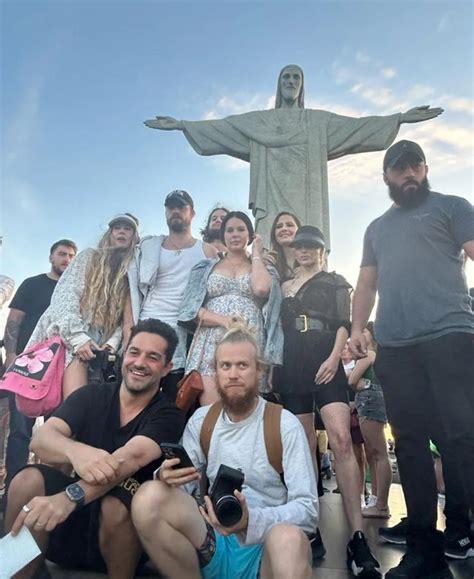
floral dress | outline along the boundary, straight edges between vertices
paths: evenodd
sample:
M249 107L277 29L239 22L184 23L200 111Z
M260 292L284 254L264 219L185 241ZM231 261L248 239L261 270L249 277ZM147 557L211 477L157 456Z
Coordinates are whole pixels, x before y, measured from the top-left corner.
M260 300L253 295L251 287L251 273L246 273L236 278L231 278L216 272L209 275L207 286L207 293L203 307L212 312L227 316L241 316L254 332L260 348L264 347L264 326ZM216 344L226 331L223 326L210 327L201 326L195 334L186 365L186 373L196 368L203 375L215 376L214 359Z
M105 341L117 350L120 344L122 335L121 326L117 327L112 336L104 336L101 328L94 327L81 312L80 303L81 297L84 290L87 269L94 253L94 249L88 248L77 255L59 279L52 296L50 306L45 310L29 340L27 348L36 343L60 334L66 346L66 366L70 364L77 349L91 339L95 341L100 345Z

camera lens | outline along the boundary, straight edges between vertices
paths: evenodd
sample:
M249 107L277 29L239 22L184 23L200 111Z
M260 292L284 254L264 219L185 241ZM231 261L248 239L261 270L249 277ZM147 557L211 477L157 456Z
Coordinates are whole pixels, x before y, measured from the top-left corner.
M229 495L224 495L217 500L214 506L217 518L223 526L230 527L238 523L242 517L242 508L240 503L235 496Z

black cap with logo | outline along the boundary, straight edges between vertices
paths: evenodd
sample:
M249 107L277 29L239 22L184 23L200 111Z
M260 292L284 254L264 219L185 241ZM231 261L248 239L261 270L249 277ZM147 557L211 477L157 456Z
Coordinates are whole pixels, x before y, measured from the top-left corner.
M189 205L194 209L194 204L192 199L190 195L186 191L182 190L174 190L167 195L165 199L164 205L167 206L173 205L182 206Z
M406 155L414 155L424 162L426 162L425 154L420 146L415 142L407 140L401 140L390 147L386 152L383 163L383 170L385 171L387 167L393 168L401 158Z

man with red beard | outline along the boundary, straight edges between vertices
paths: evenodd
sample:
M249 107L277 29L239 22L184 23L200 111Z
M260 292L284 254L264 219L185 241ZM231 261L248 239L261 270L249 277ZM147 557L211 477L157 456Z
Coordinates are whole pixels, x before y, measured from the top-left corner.
M447 488L447 493L465 493L474 508L474 355L473 346L474 320L463 270L463 252L474 260L474 211L470 203L462 198L431 191L427 180L428 168L423 150L416 142L400 141L388 149L384 159L384 180L394 203L388 211L370 224L365 234L362 264L353 302L353 316L350 348L356 357L365 357L368 349L362 332L374 305L377 292L379 296L375 326L375 337L379 346L374 368L383 388L389 421L395 438L397 458L408 514L406 542L408 549L400 564L386 574L387 579L443 579L453 577L443 556L455 542L462 559L471 549L468 517L465 530L459 529L454 537L448 527L444 536L436 530L437 508L437 492L429 439L437 440L442 456L454 456L459 476L459 489Z
M198 409L187 424L183 437L183 444L194 466L186 468L176 468L180 458L165 460L158 474L159 480L147 484L137 493L132 506L133 519L145 549L162 574L173 579L233 577L251 579L270 577L281 579L309 579L311 575L311 549L306 533L314 533L318 512L317 491L309 448L301 423L290 412L283 410L280 419L284 481L268 459L264 431L264 413L267 402L258 396L258 381L262 370L255 338L246 330L237 326L228 331L217 346L215 355L217 387L223 404L212 432L207 460L201 444L201 430L206 431L205 419L212 406ZM192 495L177 487L186 484L189 493L196 490L201 470L207 475L211 489L222 465L239 470L245 477L241 492L235 490L230 500L238 510L237 522L222 524L222 510L218 517L209 496L204 496L204 502L200 507Z

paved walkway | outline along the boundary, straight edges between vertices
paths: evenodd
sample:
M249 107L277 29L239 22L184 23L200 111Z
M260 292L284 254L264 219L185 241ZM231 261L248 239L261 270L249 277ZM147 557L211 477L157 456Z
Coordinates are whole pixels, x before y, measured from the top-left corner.
M326 557L315 565L313 571L313 578L324 579L349 579L354 577L347 571L345 560L345 548L348 538L348 529L340 495L328 493L321 500L321 530L327 551ZM392 516L389 520L371 519L365 519L365 533L384 573L397 564L404 553L404 548L379 542L377 530L381 526L392 526L398 523L402 517L406 515L406 509L403 495L400 484L393 484L390 493L390 507ZM463 561L452 563L451 568L455 579L474 579L474 557ZM444 517L442 513L443 504L439 503L439 529L443 529ZM333 487L331 480L328 485L325 480L325 486Z
M349 579L353 577L346 568L345 557L345 548L348 538L348 530L343 511L341 498L339 494L328 493L321 500L321 530L327 551L326 557L322 560L317 562L313 570L313 579ZM381 543L378 540L377 528L382 525L392 526L400 521L401 517L405 515L405 506L400 484L392 484L390 496L390 505L392 516L388 521L384 521L365 519L365 532L384 572L396 565L404 552L403 548ZM54 579L105 579L105 575L93 573L65 571L54 566L50 566L50 570ZM463 561L451 562L451 568L456 579L474 579L474 557ZM442 514L442 504L440 503L439 525L441 529L445 521ZM325 481L325 485L332 489L335 485L333 481Z

